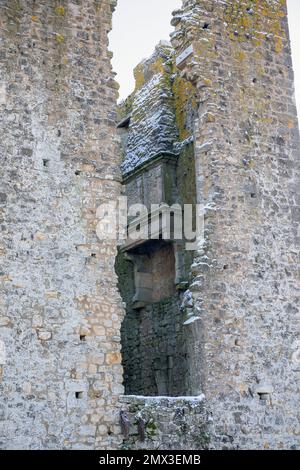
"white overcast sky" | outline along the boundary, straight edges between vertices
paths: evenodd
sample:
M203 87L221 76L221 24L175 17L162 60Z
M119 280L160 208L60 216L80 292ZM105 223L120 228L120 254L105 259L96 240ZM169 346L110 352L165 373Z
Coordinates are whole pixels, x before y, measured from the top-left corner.
M134 89L133 68L144 58L150 57L157 43L162 39L169 39L169 34L172 30L170 23L172 17L171 12L181 6L182 0L118 0L118 5L113 18L113 30L110 36L110 49L114 52L113 63L114 70L117 74L117 79L120 85L120 98L124 100ZM299 112L300 110L300 0L288 0L290 31L292 43L294 67L296 78L296 94Z

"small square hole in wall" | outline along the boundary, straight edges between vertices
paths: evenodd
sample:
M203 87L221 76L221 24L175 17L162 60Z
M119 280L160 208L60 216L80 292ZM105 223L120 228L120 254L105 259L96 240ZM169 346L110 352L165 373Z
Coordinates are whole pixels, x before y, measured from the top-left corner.
M83 397L83 392L75 392L75 398L78 399L82 399Z
M50 164L49 160L45 159L43 159L43 167L45 168L49 168L49 162Z
M86 335L80 335L80 341L85 342L86 342Z

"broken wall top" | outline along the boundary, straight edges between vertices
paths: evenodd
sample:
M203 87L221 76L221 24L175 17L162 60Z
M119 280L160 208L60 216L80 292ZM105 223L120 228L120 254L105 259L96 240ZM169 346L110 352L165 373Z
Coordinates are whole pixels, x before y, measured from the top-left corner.
M193 97L194 91L191 84L182 79L176 67L174 51L169 43L165 41L161 41L150 58L142 61L134 70L136 85L134 92L120 107L121 118L130 117L127 137L124 150L125 156L122 167L123 175L126 176L161 154L173 155L179 154L180 143L192 135L192 120Z

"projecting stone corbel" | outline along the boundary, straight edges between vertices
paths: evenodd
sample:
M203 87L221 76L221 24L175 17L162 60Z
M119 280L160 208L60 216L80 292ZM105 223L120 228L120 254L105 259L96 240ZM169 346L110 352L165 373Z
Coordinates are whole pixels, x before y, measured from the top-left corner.
M194 48L193 44L190 44L187 48L178 55L176 59L176 66L177 66L179 70L183 70L186 65L187 60L194 54Z
M133 298L133 308L137 310L141 309L145 307L152 302L153 298L152 291L153 293L153 278L152 274L149 270L148 261L148 256L139 254L132 254L126 253L126 259L130 261L134 264L135 294Z

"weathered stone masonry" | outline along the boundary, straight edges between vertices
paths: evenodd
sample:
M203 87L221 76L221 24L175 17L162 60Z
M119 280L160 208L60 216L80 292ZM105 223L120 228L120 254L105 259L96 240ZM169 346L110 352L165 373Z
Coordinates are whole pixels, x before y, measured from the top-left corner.
M285 0L183 0L183 8L173 13L172 49L162 43L153 56L135 69L137 88L124 107L123 131L130 121L131 134L122 134L128 153L122 165L117 135L116 91L108 49L108 37L115 0L71 0L51 1L0 0L0 158L0 449L81 449L127 448L192 449L299 448L299 212L299 130L293 92L293 76ZM121 169L130 200L147 202L191 202L195 199L206 207L205 243L191 260L174 245L151 245L151 257L139 247L121 249L116 266L119 276L120 293L114 269L117 244L98 240L95 230L97 206L121 195ZM183 352L185 359L178 370L170 367L174 362L160 362L156 376L133 377L137 370L137 343L142 346L145 361L149 359L142 341L161 335L162 358L166 357L164 346L174 326L179 334L180 348L171 344L171 354ZM156 394L158 382L163 394L187 395L183 397L124 397L121 345L121 323L126 392ZM126 412L131 422L129 436L121 437L119 423L120 410ZM129 339L127 326L143 319L141 334L133 328ZM173 381L185 370L185 385ZM149 279L155 279L156 290L149 288ZM130 356L130 340L134 346L135 355ZM122 301L128 305L125 318Z
M183 9L175 12L173 22L176 27L172 42L179 55L188 48L192 49L186 61L180 64L184 76L197 87L199 111L195 127L195 146L198 199L207 206L205 247L198 253L192 269L195 277L190 289L193 293L195 310L203 336L197 343L200 350L199 378L213 417L211 446L215 448L286 448L299 447L299 417L297 403L299 399L299 366L295 353L299 347L299 136L297 115L293 91L293 76L287 18L286 2L282 0L264 1L183 1Z
M109 242L99 242L95 234L96 209L100 203L117 197L120 191L119 154L115 134L116 117L114 112L117 94L108 51L108 38L115 1L56 1L0 0L1 60L0 64L1 108L1 158L0 201L1 234L0 245L0 307L1 311L0 338L6 346L6 364L1 364L0 397L0 445L2 449L93 448L116 448L119 444L119 396L123 393L120 348L120 327L123 314L113 267L117 248Z

